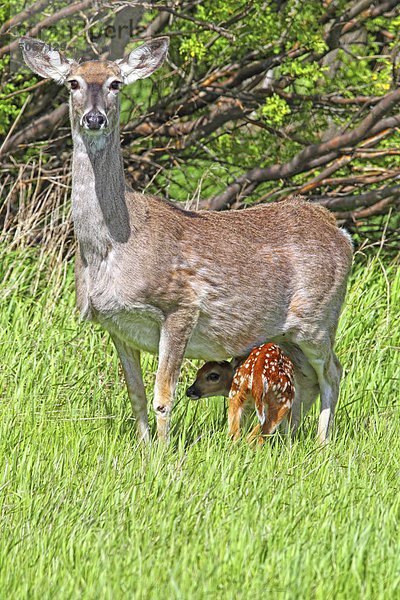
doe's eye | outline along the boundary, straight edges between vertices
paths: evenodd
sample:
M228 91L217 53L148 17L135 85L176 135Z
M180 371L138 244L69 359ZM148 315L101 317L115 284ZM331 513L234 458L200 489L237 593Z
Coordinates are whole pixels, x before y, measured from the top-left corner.
M212 381L218 381L220 377L218 373L214 372L212 372L207 376L207 380Z
M114 81L112 81L109 87L110 87L111 90L118 91L120 88L121 82L116 80Z
M70 80L69 82L71 90L75 90L79 89L79 82L76 80Z

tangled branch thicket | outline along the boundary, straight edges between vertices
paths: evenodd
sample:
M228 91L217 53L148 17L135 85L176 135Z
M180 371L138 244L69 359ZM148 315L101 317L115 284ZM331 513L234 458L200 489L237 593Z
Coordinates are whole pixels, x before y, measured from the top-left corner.
M54 2L39 0L30 4L15 0L0 11L0 57L1 73L0 122L1 217L3 232L11 245L42 243L64 254L71 251L72 236L69 206L71 148L66 91L53 83L40 80L22 67L17 41L21 34L40 37L78 59L102 58L111 59L124 55L133 43L159 35L169 35L171 42L168 64L153 77L125 89L122 98L122 140L127 177L131 185L195 207L222 210L283 199L295 192L326 206L362 241L381 239L383 227L388 248L399 248L398 209L400 202L400 92L398 88L400 9L398 0L368 1L255 0L233 3L226 0L143 2L109 1Z

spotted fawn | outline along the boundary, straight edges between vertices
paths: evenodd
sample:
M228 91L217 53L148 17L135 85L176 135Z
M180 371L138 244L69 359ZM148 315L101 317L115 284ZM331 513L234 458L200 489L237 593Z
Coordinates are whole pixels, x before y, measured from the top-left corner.
M265 436L273 433L285 417L289 417L295 394L293 363L276 344L266 343L253 349L249 355L236 369L232 363L226 361L218 362L213 361L205 363L198 372L195 382L187 389L187 394L190 398L195 399L218 395L228 396L229 400L228 420L230 436L236 440L240 434L240 423L244 409L253 404L255 408L260 424L255 427L248 438L252 440L261 432L259 440L261 444Z

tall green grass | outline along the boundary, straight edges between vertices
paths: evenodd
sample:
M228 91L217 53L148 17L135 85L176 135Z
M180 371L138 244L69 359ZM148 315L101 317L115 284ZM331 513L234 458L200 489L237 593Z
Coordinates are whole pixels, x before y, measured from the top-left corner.
M400 598L399 517L400 500L399 381L400 272L393 266L385 266L377 257L355 267L338 335L337 351L345 369L333 440L324 450L315 445L317 408L307 417L293 446L280 438L256 452L244 443L231 444L226 437L226 408L223 400L187 401L183 393L194 372L194 364L185 362L173 417L174 424L171 447L138 448L129 414L129 406L115 352L106 334L92 325L80 323L74 311L73 275L69 267L45 281L32 254L2 252L0 265L6 278L1 290L0 455L0 598L146 599L259 598L272 594L280 598L388 598ZM143 371L149 398L153 389L156 358L143 356Z

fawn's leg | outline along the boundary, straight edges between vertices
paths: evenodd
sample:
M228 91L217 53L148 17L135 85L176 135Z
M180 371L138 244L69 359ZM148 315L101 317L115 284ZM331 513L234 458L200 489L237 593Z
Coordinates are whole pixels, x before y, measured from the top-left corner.
M258 423L251 431L248 436L247 439L248 443L252 443L259 435L261 431L261 425Z
M266 418L264 402L264 385L257 382L253 382L253 398L256 412L259 422L252 430L248 436L247 441L251 443L259 436L261 429L265 422Z
M286 402L279 404L275 401L268 404L268 410L267 417L264 423L261 427L261 436L259 440L261 445L264 441L265 436L273 434L283 419L287 416L289 417L289 413L291 408L290 404Z
M244 390L239 390L231 392L229 396L228 421L229 436L235 441L240 437L240 424L245 402L246 400L246 395Z

